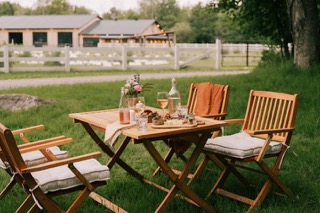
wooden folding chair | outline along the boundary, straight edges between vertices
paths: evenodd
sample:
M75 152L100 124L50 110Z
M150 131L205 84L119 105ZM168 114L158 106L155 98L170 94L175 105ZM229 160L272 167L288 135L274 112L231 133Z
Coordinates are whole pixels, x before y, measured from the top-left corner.
M187 102L188 113L192 113L198 116L220 120L224 120L227 114L227 108L229 97L230 91L230 87L227 85L214 84L210 82L197 83L199 84L192 83L190 86L189 94ZM167 163L169 163L175 152L177 154L177 152L175 149L181 148L181 144L187 144L183 142L178 142L172 146L169 146L169 149L164 158ZM189 174L190 182L194 180L200 175L203 170L204 166L206 162L202 162L202 167L198 168L194 174ZM185 140L188 140L187 143L196 143L198 142L197 138L185 138ZM176 156L186 162L186 158L182 155L178 155ZM154 175L160 172L160 167L158 167L153 174ZM219 135L221 131L216 131L213 135ZM180 173L181 171L175 170L176 173ZM200 100L204 98L206 100ZM171 143L169 141L167 144Z
M242 122L242 132L226 136L216 137L207 141L204 150L207 159L211 159L222 169L222 173L208 195L210 195L214 192L233 199L250 205L248 213L261 204L266 197L274 183L288 196L293 198L294 194L289 190L279 178L278 174L293 133L298 103L298 95L294 95L272 92L251 90L250 93L246 113L244 119L230 120L230 123L235 123ZM252 199L248 197L226 190L225 183L231 173L235 175L245 186L250 187L249 180L253 180L257 177L253 175L246 177L237 169L244 169L251 172L266 175L266 180L256 197ZM251 162L258 165L258 168L254 168ZM269 159L267 164L264 160Z
M42 149L29 152L23 151L22 156L27 165L31 166L40 164L48 161L66 158L68 157L68 152L64 150L60 150L60 147L54 146L47 149ZM38 125L34 126L17 130L12 131L13 135L17 135L25 144L29 144L31 141L25 134L31 132L38 130L44 129L45 125ZM63 144L68 143L73 141L68 139L64 136L59 136L55 137L49 138L42 140L38 140L37 143L44 143L56 141L58 145L59 144ZM16 182L14 178L11 178L10 181L2 191L0 194L0 200L12 189ZM8 166L4 164L5 160L3 155L0 151L0 168L5 169L7 173L11 176L13 175ZM26 145L19 145L20 149L26 149Z
M11 130L0 124L0 145L2 152L4 162L10 169L14 178L29 195L16 212L24 212L29 209L30 212L43 208L48 212L75 212L90 194L93 199L109 208L115 212L127 212L94 192L96 187L106 185L106 181L110 178L109 168L100 164L95 158L99 157L102 153L96 152L75 157L52 161L38 165L32 166L28 166L22 158L21 152L45 149L54 145L61 145L55 141L44 143L39 143L35 142L23 145L23 148L17 146L16 142ZM52 198L56 196L63 195L75 191L81 191L67 211L63 210Z

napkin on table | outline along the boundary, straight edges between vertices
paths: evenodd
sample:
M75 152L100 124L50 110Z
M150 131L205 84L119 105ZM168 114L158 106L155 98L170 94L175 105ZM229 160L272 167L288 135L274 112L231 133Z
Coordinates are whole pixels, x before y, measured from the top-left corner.
M121 134L121 130L124 129L130 128L134 126L136 124L132 122L128 124L120 124L120 122L118 121L116 121L112 123L107 125L105 132L105 137L104 141L109 143L112 147L115 144L116 140L119 136Z

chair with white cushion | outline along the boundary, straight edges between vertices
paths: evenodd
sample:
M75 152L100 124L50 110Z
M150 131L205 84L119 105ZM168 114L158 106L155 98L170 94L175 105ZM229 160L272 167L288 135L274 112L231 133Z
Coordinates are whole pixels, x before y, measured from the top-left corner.
M17 130L12 131L13 135L17 136L26 144L18 145L21 150L23 159L28 166L38 165L39 164L44 163L48 161L67 158L68 156L68 152L64 150L60 150L59 146L55 146L45 149L41 149L33 151L28 150L29 143L32 143L28 137L26 137L26 133L32 132L43 129L45 125L39 125ZM56 144L63 144L71 142L73 140L64 136L58 136L56 137L49 138L42 140L38 140L35 144L42 144L50 142L56 142ZM0 199L4 197L12 188L16 182L14 178L11 178L9 182L4 189L0 192ZM4 163L3 159L3 155L0 150L0 168L5 169L7 173L11 176L13 175L11 169Z
M291 139L293 133L298 103L298 95L294 95L267 91L259 91L251 90L244 119L226 120L229 124L243 122L242 131L233 135L217 137L208 140L205 146L204 151L207 160L212 160L222 171L218 179L211 190L209 194L216 193L250 205L248 213L261 204L271 189L273 184L277 185L284 193L290 197L294 198L294 195L284 183L280 180L278 175ZM247 196L236 194L230 185L227 187L226 181L231 173L241 181L246 187L251 187L250 180L256 180L257 176L251 174L246 176L240 169L244 169L255 174L262 174L266 176L264 183L260 190L254 198ZM254 168L253 163L259 166ZM264 162L268 158L268 162Z
M11 130L0 124L0 147L2 151L2 157L4 164L10 167L14 178L29 195L16 212L24 212L29 209L32 212L37 209L44 209L48 212L75 212L89 195L94 199L116 212L127 212L112 203L94 192L96 187L106 185L106 182L110 177L109 167L100 164L95 158L99 157L102 153L96 152L74 157L52 161L33 166L28 166L22 157L21 152L27 151L32 151L45 148L50 147L57 142L39 143L30 143L25 145L22 149L16 145L16 142ZM67 211L61 208L52 198L56 196L63 195L75 191L81 191L70 206Z

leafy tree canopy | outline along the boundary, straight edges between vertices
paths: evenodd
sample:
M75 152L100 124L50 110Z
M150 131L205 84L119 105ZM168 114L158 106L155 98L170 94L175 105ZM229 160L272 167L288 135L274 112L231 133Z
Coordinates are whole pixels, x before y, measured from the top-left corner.
M210 43L215 42L215 24L217 20L217 13L213 13L200 4L199 4L192 8L192 13L189 22L193 33L192 34L192 41L198 43Z
M13 5L9 2L8 1L6 2L0 3L0 15L14 15L14 9Z

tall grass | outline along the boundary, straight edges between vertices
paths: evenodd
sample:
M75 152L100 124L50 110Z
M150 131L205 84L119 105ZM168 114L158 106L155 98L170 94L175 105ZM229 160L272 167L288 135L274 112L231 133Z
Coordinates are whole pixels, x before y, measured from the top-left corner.
M320 77L319 66L306 71L298 71L290 62L272 61L256 68L251 74L235 76L182 78L177 79L177 84L182 96L182 103L186 103L190 83L197 82L211 81L215 83L231 85L231 91L227 118L243 118L250 89L274 91L288 93L296 93L300 95L299 108L296 123L296 130L292 138L291 147L287 153L285 160L279 175L286 185L299 196L299 200L295 201L270 193L257 212L319 212L320 206L320 149L319 145L320 139ZM124 82L111 82L58 86L49 86L34 88L7 90L0 93L25 93L56 101L55 105L42 107L18 112L0 111L0 122L12 129L16 129L41 123L48 127L45 132L31 134L33 138L48 137L63 134L74 138L75 142L61 147L70 151L71 155L77 155L93 151L99 150L79 124L74 124L68 116L69 113L114 108L118 105L120 89ZM127 175L117 164L111 171L112 178L105 187L101 187L96 191L130 212L153 212L164 197L164 193ZM122 158L147 177L169 187L170 183L163 175L150 177L156 165L141 145L129 145ZM211 163L208 168L198 181L190 187L204 198L216 179L220 171ZM221 212L245 212L248 206L213 194L207 201L213 205ZM19 187L15 187L9 195L0 201L0 209L6 212L13 212L25 198L25 194ZM156 92L162 90L170 90L170 79L167 80L153 80L148 82L153 83L153 89L144 95L148 105L156 107ZM203 212L201 210L176 197L169 207L167 212ZM80 212L101 212L106 210L89 199L81 207ZM1 170L0 175L0 186L2 189L10 177ZM57 201L64 206L68 206L73 195L68 195L67 199L58 197ZM232 180L227 184L239 191L244 190L238 182ZM231 127L226 130L228 134L239 131L238 127ZM108 157L104 155L98 160L103 163L107 162ZM172 160L176 167L181 166L180 161ZM165 148L161 143L156 146L164 152ZM263 178L258 177L254 181L262 184ZM275 185L272 191L279 191ZM143 82L143 74L141 76Z

